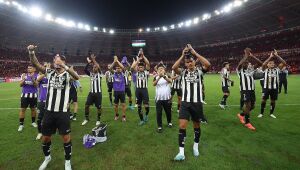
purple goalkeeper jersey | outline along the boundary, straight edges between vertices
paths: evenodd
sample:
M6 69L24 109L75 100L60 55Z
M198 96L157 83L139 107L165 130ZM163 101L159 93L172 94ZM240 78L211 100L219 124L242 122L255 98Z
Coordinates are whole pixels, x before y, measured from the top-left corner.
M113 87L114 91L125 91L125 78L123 73L114 73L113 78L114 78L113 83Z
M39 98L38 96L39 102L46 102L47 95L48 79L45 77L40 81L39 86Z
M32 76L28 73L26 73L25 78L24 85L22 87L22 96L20 97L31 98L36 98L37 96L37 87L34 86L34 82L37 78L38 74L36 73L35 72Z

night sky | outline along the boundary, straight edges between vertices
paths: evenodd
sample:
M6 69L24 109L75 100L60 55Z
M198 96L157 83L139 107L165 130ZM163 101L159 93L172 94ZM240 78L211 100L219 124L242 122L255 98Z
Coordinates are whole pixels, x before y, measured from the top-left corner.
M23 3L27 2L28 7L29 6L36 4L46 11L48 11L54 16L58 16L67 19L71 19L77 22L84 22L93 26L119 28L128 28L151 27L175 24L181 21L192 18L196 16L200 16L206 12L212 12L213 10L218 9L231 0L25 0L19 2Z

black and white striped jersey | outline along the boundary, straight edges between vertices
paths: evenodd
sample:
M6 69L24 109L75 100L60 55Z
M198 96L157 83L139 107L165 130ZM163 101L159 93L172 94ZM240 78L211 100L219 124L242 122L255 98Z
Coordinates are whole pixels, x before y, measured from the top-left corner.
M183 70L181 75L182 81L182 101L185 102L197 103L198 102L203 102L203 73L201 69L198 68L193 71L188 71L187 69Z
M65 71L62 73L58 74L55 70L51 69L46 69L46 74L48 81L47 95L45 108L49 111L54 112L67 112L68 105L69 101L70 85L70 75L69 73Z
M131 71L125 70L124 74L125 78L125 86L130 86L131 80L130 79L131 75Z
M108 71L105 72L106 79L107 83L112 83L113 82L113 78L114 72L108 70Z
M252 68L245 69L241 68L243 69L237 70L237 72L240 82L240 91L250 91L255 90L255 82L253 77L254 71L254 69Z
M229 87L230 81L229 82L230 74L230 73L228 69L224 67L221 71L220 75L221 74L222 87Z
M148 80L149 72L145 70L145 71L140 72L139 70L136 74L136 88L148 88Z
M278 89L279 79L279 68L275 68L271 69L268 68L264 70L264 89Z
M178 76L176 79L172 80L171 87L173 89L178 89L176 90L181 89L181 75L176 74L173 70L171 74L172 77L177 76Z
M101 91L101 81L102 77L100 72L96 73L94 73L90 72L90 92L93 93L100 93Z

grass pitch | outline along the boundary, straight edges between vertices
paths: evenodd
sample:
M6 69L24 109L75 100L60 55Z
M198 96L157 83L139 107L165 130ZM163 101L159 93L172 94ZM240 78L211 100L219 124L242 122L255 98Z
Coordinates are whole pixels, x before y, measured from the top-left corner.
M258 119L257 116L260 110L261 90L258 80L256 93L257 101L256 108L251 114L251 120L257 131L253 132L243 127L239 122L236 115L239 111L239 93L238 80L236 76L232 76L236 83L231 89L231 95L228 100L229 107L224 111L217 106L222 96L219 75L206 75L205 80L207 105L204 106L204 111L210 124L202 125L202 135L200 141L200 157L196 158L192 155L193 133L191 123L187 131L186 149L186 162L177 162L171 161L178 152L177 136L178 132L176 107L173 111L173 128L167 128L165 115L163 119L164 123L164 131L160 134L156 132L155 107L151 107L149 123L139 128L137 110L127 112L127 122L115 121L113 108L109 106L109 101L106 85L103 81L103 112L102 121L108 123L108 141L102 144L97 144L93 149L85 149L82 144L82 138L84 134L90 133L96 122L96 110L92 108L90 121L85 127L81 126L84 116L84 104L89 88L88 79L81 79L84 92L79 94L79 109L77 121L72 122L72 140L73 144L72 165L74 170L97 169L185 169L300 169L300 94L299 90L300 78L297 74L288 77L289 84L288 95L280 94L275 111L277 119L273 119L268 116L269 110L268 103L264 118ZM44 158L42 153L40 141L34 141L38 130L30 126L31 121L29 110L26 114L24 131L21 133L17 132L18 124L18 115L20 103L20 88L18 83L1 83L0 90L0 170L7 170L18 169L27 170L38 169ZM64 168L64 154L63 145L59 135L53 136L51 152L52 160L47 169L59 170ZM152 106L154 106L154 98L155 90L150 84L149 92ZM149 82L151 84L152 79L150 77Z

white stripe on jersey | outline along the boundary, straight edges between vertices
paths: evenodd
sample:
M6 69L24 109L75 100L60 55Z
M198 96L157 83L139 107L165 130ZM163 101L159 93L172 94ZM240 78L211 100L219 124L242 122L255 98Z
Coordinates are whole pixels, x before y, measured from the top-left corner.
M95 73L97 74L93 73L90 73L90 92L93 93L97 93L101 92L101 77L100 73Z
M246 69L239 69L241 70L237 70L237 73L240 80L240 90L242 91L255 90L255 84L253 76L254 71L253 69L249 69L245 70Z
M274 68L272 69L266 69L264 72L264 89L276 89L278 88L279 80L279 70L278 68Z
M202 78L203 72L199 69L194 70L196 71L190 72L188 70L184 70L182 73L182 101L185 102L191 102L195 103L199 102L203 102L203 80Z
M181 75L178 75L180 77L176 77L178 78L173 80L172 81L171 87L174 89L181 89ZM174 71L173 70L171 74L173 78L175 76L177 75Z
M148 71L145 71L141 72L137 72L136 80L137 88L148 88L148 73L149 75Z
M66 83L67 84L69 84L69 85L66 85L65 92L65 97L64 95L65 98L64 99L63 112L67 112L68 108L69 98L70 92L69 94L70 90L71 86L70 86L70 75L69 74L65 75L67 76Z
M229 85L229 80L228 82L229 76L229 70L228 72L227 68L223 68L221 71L221 75L222 87L228 87Z

